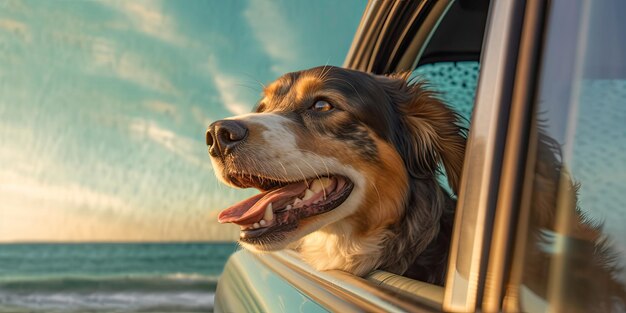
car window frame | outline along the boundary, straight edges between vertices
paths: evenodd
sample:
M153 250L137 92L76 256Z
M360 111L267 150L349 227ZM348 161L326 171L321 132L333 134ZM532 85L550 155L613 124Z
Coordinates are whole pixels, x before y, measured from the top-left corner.
M486 281L486 271L489 253L489 245L494 227L494 219L500 182L506 135L508 130L511 100L515 81L515 74L523 20L525 1L493 1L491 5L480 62L481 66L473 114L468 135L468 140L456 211L449 262L443 309L447 311L475 311L480 304Z
M544 36L545 18L547 2L543 1L528 1L525 10L515 74L508 127L506 136L500 182L497 193L498 197L495 210L492 238L489 247L489 254L485 277L485 286L481 301L483 311L500 311L504 309L504 298L507 285L510 281L513 256L521 248L516 241L520 235L517 226L520 220L521 208L527 204L529 197L524 179L529 163L527 156L530 150L534 148L529 143L532 133L535 83L538 75L540 54Z

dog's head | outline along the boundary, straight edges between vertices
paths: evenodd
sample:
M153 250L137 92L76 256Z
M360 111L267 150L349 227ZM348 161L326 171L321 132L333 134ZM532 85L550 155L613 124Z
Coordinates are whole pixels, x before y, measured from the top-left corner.
M242 188L257 188L261 193L240 202L221 212L218 221L238 224L241 228L240 238L243 245L254 250L264 251L281 249L316 230L328 230L333 227L346 228L364 236L374 229L388 226L399 221L403 216L412 179L434 179L440 163L444 165L452 189L456 192L463 159L465 140L458 125L458 116L419 84L409 84L404 77L377 76L361 72L334 67L318 67L307 70L286 74L267 87L254 113L220 120L210 125L207 132L207 142L213 165L219 178L227 184Z

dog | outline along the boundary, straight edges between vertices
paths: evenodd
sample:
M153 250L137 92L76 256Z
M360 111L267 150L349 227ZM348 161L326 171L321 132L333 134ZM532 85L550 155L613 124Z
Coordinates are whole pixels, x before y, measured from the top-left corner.
M377 268L442 286L444 281L455 204L455 199L436 179L444 169L451 191L457 192L464 158L466 135L461 116L445 104L423 82L407 80L408 74L382 76L331 66L324 66L286 74L264 88L263 95L253 113L224 119L213 123L208 127L206 139L215 173L225 184L239 188L256 188L261 192L222 211L218 217L219 223L233 223L240 226L240 244L255 253L286 249L296 249L303 259L319 270L342 270L362 277Z

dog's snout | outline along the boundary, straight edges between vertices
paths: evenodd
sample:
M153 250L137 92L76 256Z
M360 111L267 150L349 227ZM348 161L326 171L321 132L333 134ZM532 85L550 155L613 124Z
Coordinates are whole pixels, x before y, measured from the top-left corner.
M211 124L208 129L206 135L206 142L209 147L209 151L210 155L216 157L220 155L224 156L231 152L233 148L244 140L248 134L248 130L243 122L232 120L221 120Z

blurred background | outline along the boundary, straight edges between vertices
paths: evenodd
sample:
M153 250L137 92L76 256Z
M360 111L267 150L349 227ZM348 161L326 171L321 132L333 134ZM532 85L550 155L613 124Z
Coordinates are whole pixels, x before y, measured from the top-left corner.
M236 250L237 228L217 224L216 213L250 193L221 185L214 177L203 138L209 122L225 117L249 112L258 99L263 85L284 73L319 65L341 65L363 12L366 0L334 1L243 0L229 1L46 1L0 0L0 243L0 311L11 312L21 311L142 310L205 311L212 308L213 289L227 256Z

